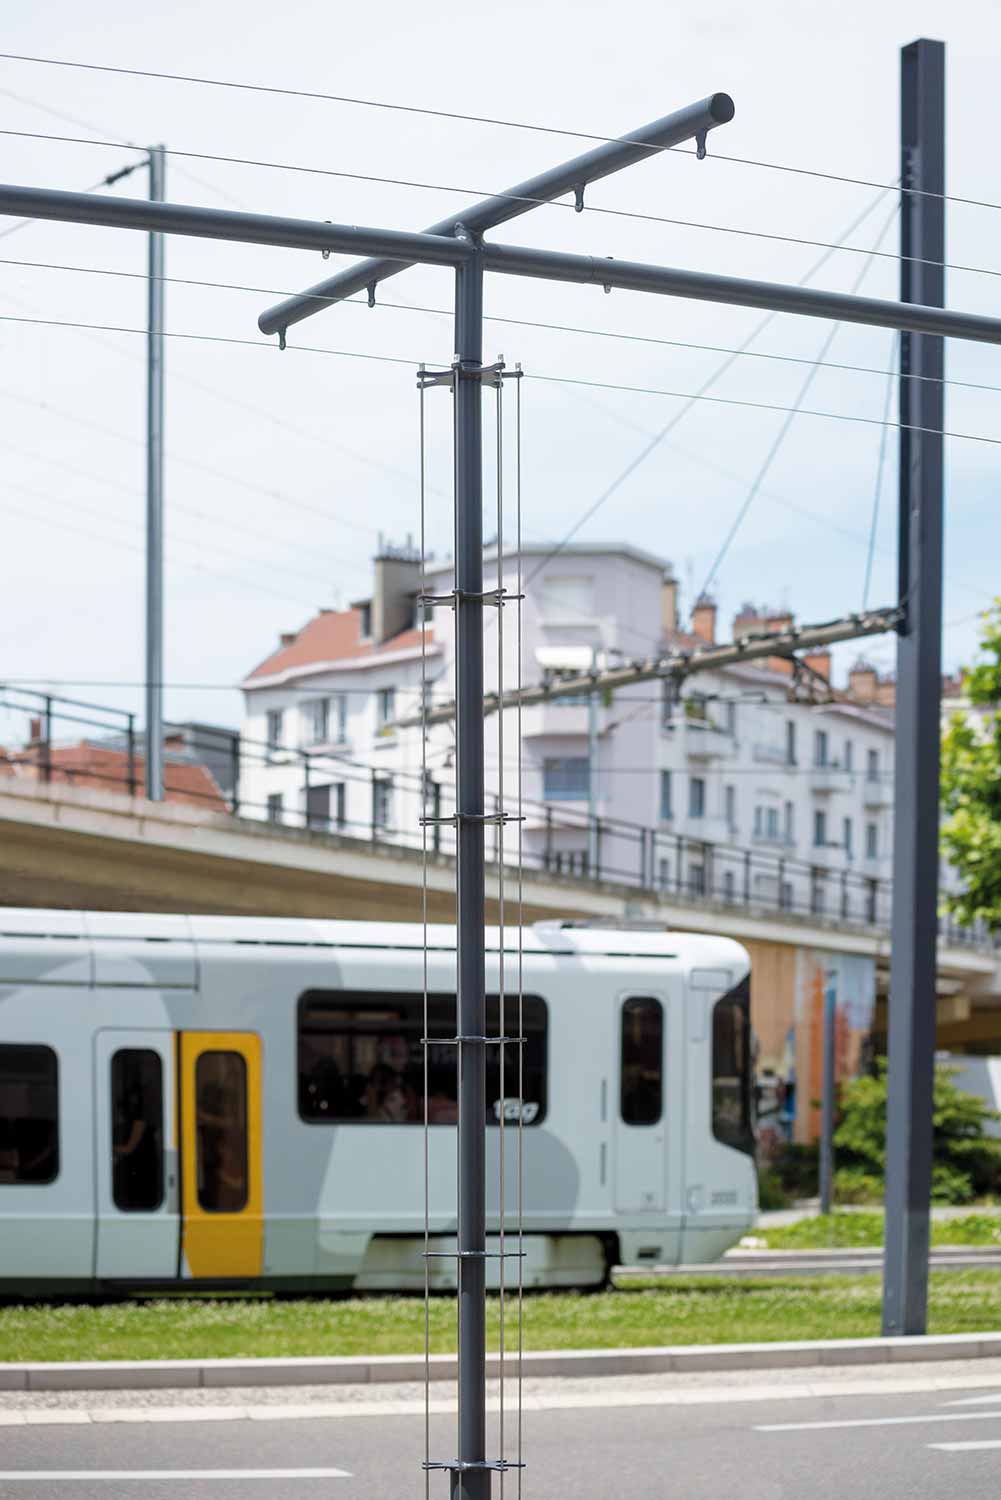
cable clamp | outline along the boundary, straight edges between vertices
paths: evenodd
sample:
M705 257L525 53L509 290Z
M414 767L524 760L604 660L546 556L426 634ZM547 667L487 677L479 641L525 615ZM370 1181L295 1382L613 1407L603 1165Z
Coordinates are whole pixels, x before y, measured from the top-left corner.
M463 824L492 825L503 825L513 822L524 822L526 817L505 812L489 814L485 813L457 813L449 815L421 817L418 821L420 826L445 825L456 827Z
M451 1259L478 1259L482 1260L493 1259L526 1258L528 1252L522 1251L514 1251L494 1252L474 1250L457 1250L453 1251L423 1251L423 1258L428 1259L436 1258Z
M696 134L695 138L697 159L701 161L705 159L707 155L707 131L701 131Z
M462 1461L457 1460L445 1461L424 1461L421 1466L424 1471L448 1471L456 1474L467 1471L494 1471L502 1473L527 1467L524 1463L505 1459Z
M455 607L458 603L477 602L487 605L502 606L506 603L519 601L525 598L524 594L513 594L503 588L489 590L475 591L456 589L446 594L438 595L421 593L417 595L417 602L421 604Z
M458 1045L466 1043L477 1043L491 1045L525 1045L527 1040L524 1036L472 1035L459 1035L452 1037L424 1037L420 1038L421 1045Z

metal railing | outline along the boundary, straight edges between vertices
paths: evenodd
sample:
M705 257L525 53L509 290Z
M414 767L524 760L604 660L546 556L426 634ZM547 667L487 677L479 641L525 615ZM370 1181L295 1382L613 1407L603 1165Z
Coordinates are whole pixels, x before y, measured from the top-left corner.
M524 866L560 878L626 886L688 904L885 930L889 927L891 881L845 866L838 868L796 857L779 846L756 843L746 846L614 817L589 815L586 809L524 799ZM423 846L419 817L430 817L429 853L446 857L454 855L454 784L395 766L380 767L353 759L349 746L285 746L252 739L238 732L188 724L167 725L164 768L166 798L321 838L389 845L418 852ZM0 763L16 774L35 774L40 782L105 786L135 798L143 795L144 740L132 713L52 694L0 685L0 708L32 722L23 748L6 750ZM962 927L944 913L939 918L939 937L953 945L998 951L1001 941L982 926ZM91 733L82 743L108 755L101 766L67 760L68 742L60 726ZM202 790L174 773L178 766L206 768L210 777ZM487 859L496 865L503 842L498 825L487 829Z

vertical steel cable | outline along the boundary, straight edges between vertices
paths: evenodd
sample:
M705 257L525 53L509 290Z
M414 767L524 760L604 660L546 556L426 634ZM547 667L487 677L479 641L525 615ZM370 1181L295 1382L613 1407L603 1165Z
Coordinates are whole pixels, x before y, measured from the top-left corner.
M504 713L501 707L497 715L498 775L497 813L498 897L498 954L499 976L498 988L499 1112L498 1125L499 1169L499 1458L505 1459L505 1123L506 1104L505 1083L505 965L504 730ZM503 702L504 680L503 515L503 369L499 368L496 379L496 490L497 618L498 704ZM503 1466L500 1471L500 1497L504 1498L505 1472Z
M864 579L862 607L863 613L867 608L877 535L885 456L889 427L888 422L894 383L895 369L898 360L899 334L891 337L891 351L888 365L882 419L872 517Z
M423 1117L424 1215L424 1314L425 1498L430 1500L430 1299L429 1204L429 1063L428 936L427 895L428 888L427 843L427 695L426 607L422 596L428 592L425 574L426 560L426 528L425 393L423 381L419 378L419 493L420 515L420 569L421 689L421 741L422 771L420 802L422 841L423 1065L424 1104ZM422 364L419 368L420 376L426 367Z
M523 748L522 725L523 651L522 637L523 609L522 508L522 447L521 366L519 362L515 367L516 405L515 459L516 539L517 561L516 604L516 725L517 747L517 902L518 924L517 978L518 990L518 1035L517 1046L518 1068L517 1177L517 1236L518 1258L517 1306L518 1320L517 1388L517 1498L522 1497L523 1449L524 1260L524 1168L523 1145L524 1115L524 1052L523 917L524 909L523 878Z

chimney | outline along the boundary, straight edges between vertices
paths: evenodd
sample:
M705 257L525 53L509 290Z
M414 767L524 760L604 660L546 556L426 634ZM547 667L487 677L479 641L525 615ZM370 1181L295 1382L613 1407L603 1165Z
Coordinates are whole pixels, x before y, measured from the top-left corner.
M661 627L664 637L671 638L678 632L678 580L668 572L663 579L661 594Z
M297 638L298 632L281 632L279 638L281 648L289 647Z
M848 688L850 695L862 703L870 703L877 700L878 688L878 677L875 669L865 660L860 658L849 671L848 680Z
M803 663L818 676L828 683L831 681L831 665L832 661L831 652L825 649L814 649L803 654Z
M736 640L745 635L758 633L763 626L762 612L750 602L745 602L738 613L733 619L732 632L733 639Z
M895 707L896 689L896 683L894 675L890 675L877 681L876 700L879 705L891 708Z
M692 611L691 628L694 635L703 643L707 645L715 645L715 635L717 606L714 600L706 595L700 595L696 601Z
M420 558L411 547L396 549L382 545L374 561L374 587L371 605L371 636L375 644L381 644L411 626L414 616L414 598L420 587Z

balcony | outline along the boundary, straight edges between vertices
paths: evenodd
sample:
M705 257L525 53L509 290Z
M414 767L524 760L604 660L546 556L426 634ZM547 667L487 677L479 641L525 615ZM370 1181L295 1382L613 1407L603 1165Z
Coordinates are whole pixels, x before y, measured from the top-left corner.
M558 700L526 706L522 711L521 730L523 739L545 737L564 737L583 738L589 734L589 708L586 702ZM598 733L604 728L608 711L601 705L598 710Z
M894 800L893 784L890 779L878 776L867 777L864 783L863 800L866 808L875 811L892 809Z
M826 795L851 789L853 782L853 773L840 766L837 762L831 762L825 765L816 765L809 770L810 790L816 795Z
M686 760L707 761L733 757L736 753L736 742L731 735L708 719L701 719L681 714L663 724L664 731L680 749Z

